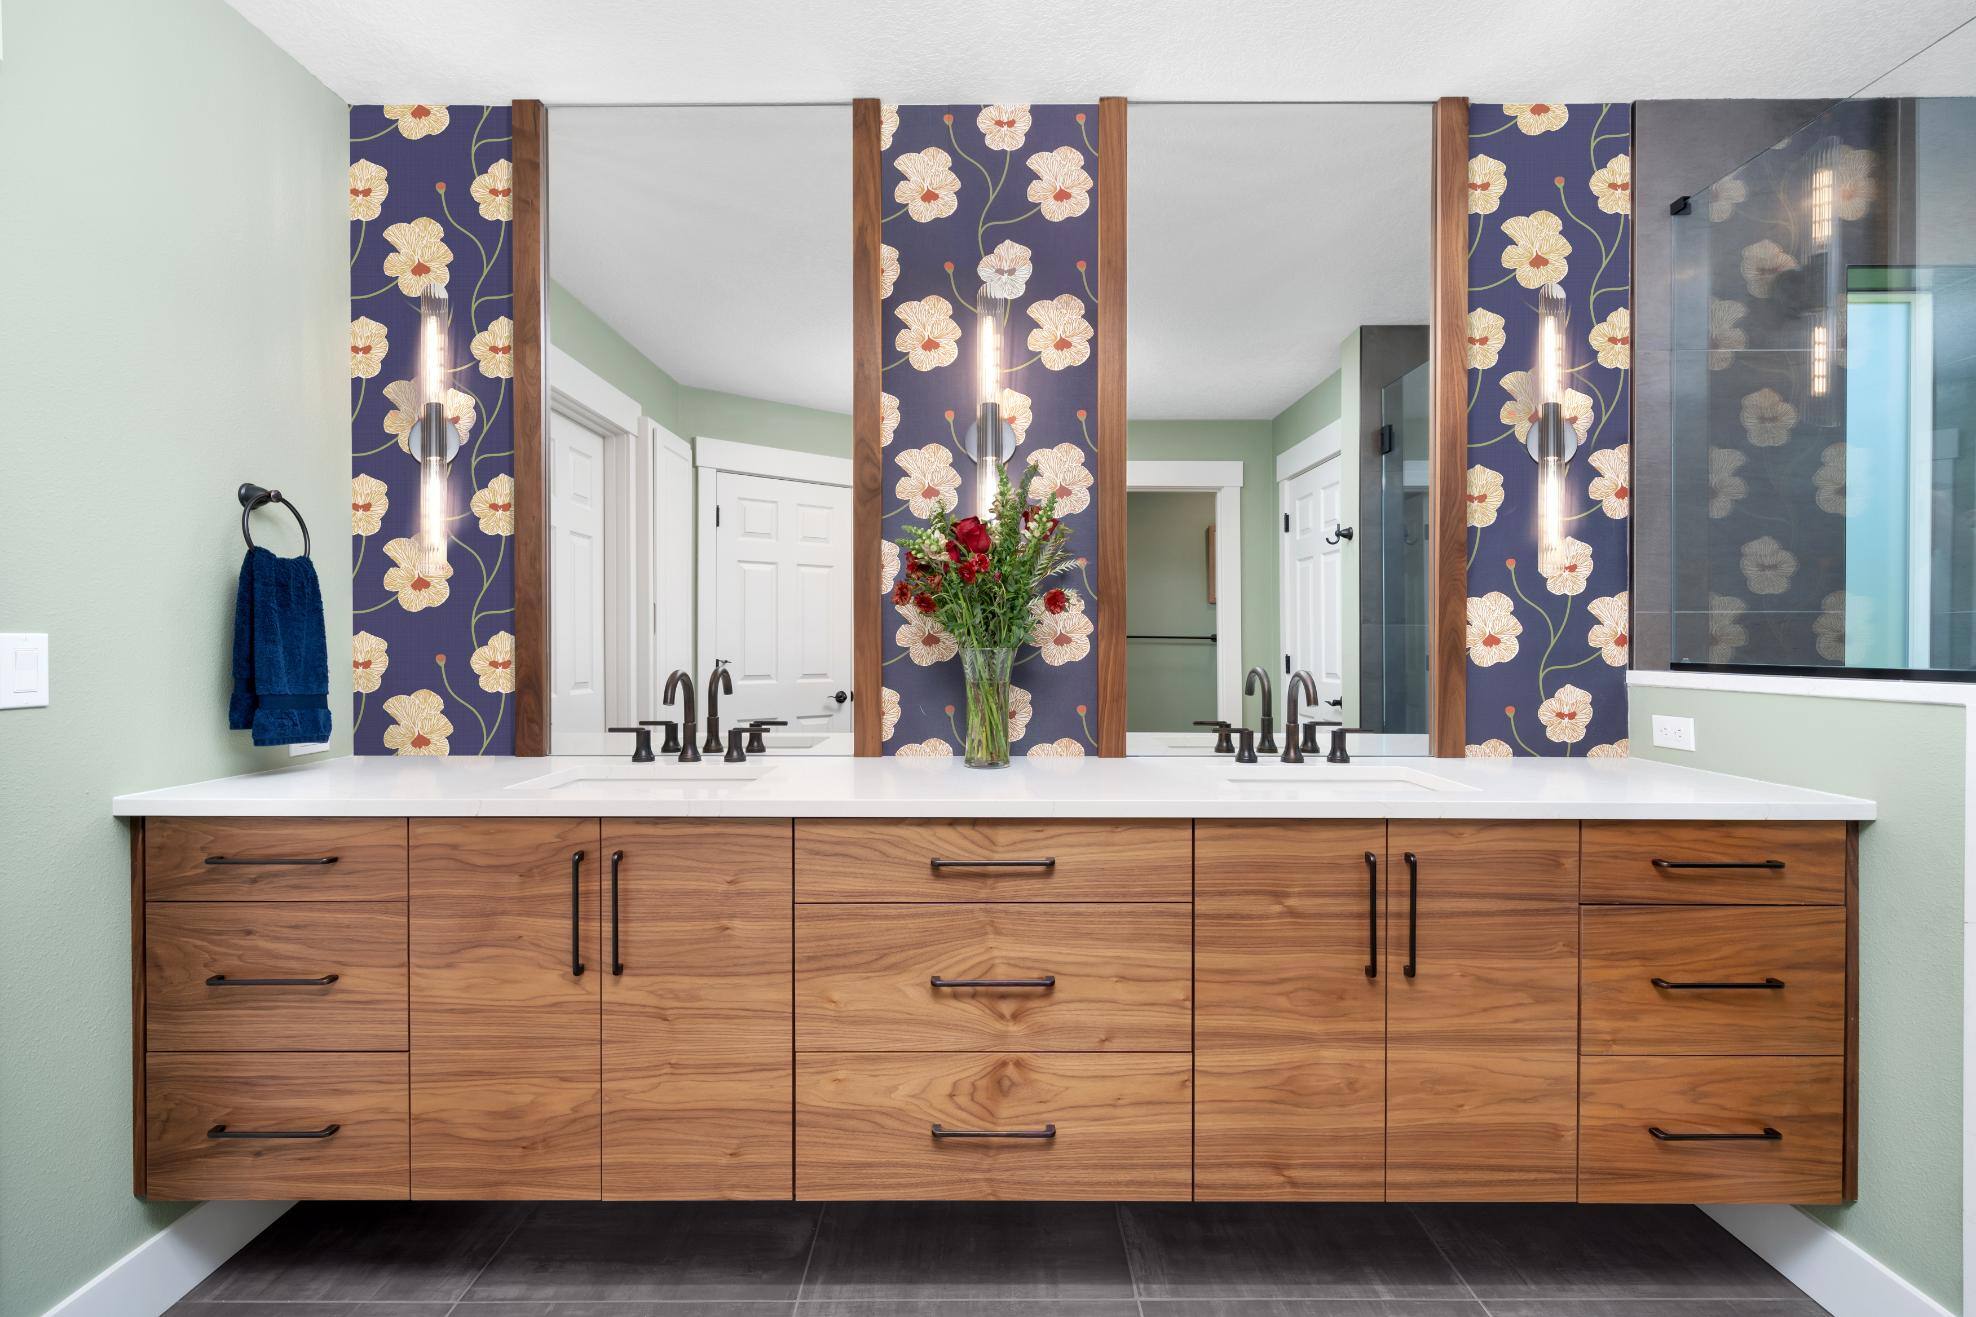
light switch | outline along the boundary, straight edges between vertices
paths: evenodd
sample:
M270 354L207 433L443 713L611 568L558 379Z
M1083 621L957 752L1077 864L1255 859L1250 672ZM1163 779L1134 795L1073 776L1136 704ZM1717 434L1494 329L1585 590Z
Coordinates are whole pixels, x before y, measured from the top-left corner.
M46 633L0 633L0 709L48 706L49 702L49 641Z

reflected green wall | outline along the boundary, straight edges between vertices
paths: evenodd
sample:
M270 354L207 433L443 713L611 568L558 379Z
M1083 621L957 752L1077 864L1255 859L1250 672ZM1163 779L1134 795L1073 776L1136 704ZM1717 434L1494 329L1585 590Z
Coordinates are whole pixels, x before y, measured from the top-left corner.
M1880 818L1862 827L1860 842L1860 1198L1851 1205L1807 1210L1952 1311L1961 1311L1963 874L1965 726L1961 708L1798 696L1682 690L1636 685L1629 687L1631 748L1638 757L1876 799ZM1651 718L1656 714L1694 717L1698 750L1690 754L1651 747Z
M1209 574L1206 536L1215 521L1216 495L1210 492L1131 492L1126 496L1130 561L1127 614L1132 634L1209 635L1217 630L1217 607L1208 602ZM1207 643L1139 640L1128 643L1128 730L1133 731L1194 731L1192 720L1216 717L1215 646Z

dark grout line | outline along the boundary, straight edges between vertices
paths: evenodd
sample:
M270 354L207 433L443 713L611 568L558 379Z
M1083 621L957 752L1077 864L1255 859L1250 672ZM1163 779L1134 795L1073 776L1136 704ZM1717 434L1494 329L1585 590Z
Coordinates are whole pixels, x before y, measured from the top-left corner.
M804 1301L807 1282L828 1209L828 1204L820 1204L817 1209L816 1219L809 1248L806 1254L805 1264L791 1308L792 1315L799 1310Z
M1405 1210L1433 1247L1435 1251L1455 1276L1468 1296L1470 1301L1482 1308L1485 1314L1490 1313L1487 1305L1475 1291L1443 1247L1441 1242L1415 1206L1407 1205Z
M516 1221L464 1286L448 1311L447 1317L453 1317L472 1289L491 1264L507 1246L520 1228L543 1209L538 1204L521 1212Z

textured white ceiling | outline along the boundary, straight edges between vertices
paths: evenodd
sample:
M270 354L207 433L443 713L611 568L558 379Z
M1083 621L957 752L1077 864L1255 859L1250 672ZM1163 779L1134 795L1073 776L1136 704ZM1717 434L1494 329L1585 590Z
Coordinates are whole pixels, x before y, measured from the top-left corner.
M415 4L354 4L315 0L232 0L234 7L352 104L411 100L488 102L531 96L554 102L781 102L873 96L910 102L1067 101L1108 93L1142 99L1423 100L1446 94L1477 99L1626 100L1657 97L1798 97L1851 94L1974 13L1972 0L1669 0L1627 4L1553 0L1483 7L1470 0L1083 0L1005 0L993 6L902 0L718 3L701 0L422 0Z

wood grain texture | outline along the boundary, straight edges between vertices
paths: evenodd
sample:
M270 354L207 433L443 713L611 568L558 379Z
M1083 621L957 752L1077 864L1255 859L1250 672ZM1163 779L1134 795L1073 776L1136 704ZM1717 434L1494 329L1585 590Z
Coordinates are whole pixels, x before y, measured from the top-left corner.
M1580 1197L1585 1202L1669 1202L1832 1203L1843 1199L1844 1065L1840 1058L1777 1057L1735 1058L1586 1057L1583 1063L1581 1121L1582 1163ZM1647 1133L1651 1125L1670 1132L1753 1133L1770 1126L1784 1135L1779 1141L1664 1142Z
M1429 539L1429 730L1432 753L1438 757L1463 757L1466 739L1467 654L1466 650L1467 550L1465 503L1468 451L1467 380L1468 200L1467 179L1469 104L1465 98L1451 97L1438 99L1433 114L1431 236L1429 524L1441 530Z
M606 819L603 853L622 852L615 926L623 973L611 973L612 926L607 923L600 975L603 997L603 1197L607 1199L788 1199L792 1194L791 824L788 820Z
M1097 725L1100 757L1123 757L1126 753L1127 713L1127 513L1127 306L1128 104L1123 97L1104 97L1099 100L1099 157L1097 162L1098 262L1096 494L1098 592L1104 631L1097 643Z
M1190 1194L1190 1083L1187 1057L1157 1054L1089 1054L965 1056L816 1054L798 1057L796 1132L799 1200L1186 1200ZM1007 1130L1058 1127L1054 1139L934 1139L930 1130L935 1123L949 1128Z
M170 1200L239 1199L405 1199L409 1192L407 1133L407 1057L401 1053L205 1053L150 1056L147 1134L148 1197ZM227 1140L207 1136L216 1124L237 1130L319 1130L333 1123L340 1128L325 1139Z
M883 347L880 254L882 236L881 102L863 98L852 101L852 397L852 500L853 660L853 726L855 755L874 758L882 753L882 633L881 596L870 587L879 575L879 554L883 533L881 404Z
M1191 914L1185 905L979 903L935 905L805 905L796 920L797 1049L863 1052L918 1051L1188 1051L1192 1043ZM936 988L929 981L936 975L948 978L1056 978L1053 988Z
M1584 1054L1764 1055L1841 1055L1845 1047L1846 961L1845 911L1836 907L1735 907L1587 906L1582 913L1581 1036ZM1674 982L1761 982L1772 976L1786 985L1778 990L1704 990L1655 987L1654 976Z
M1407 851L1418 856L1417 975L1388 974L1388 1197L1395 1200L1571 1200L1575 1189L1575 1082L1578 1047L1578 824L1554 822L1394 822L1389 825L1387 942L1391 961L1404 965L1409 952Z
M1389 947L1370 948L1372 920L1384 921L1383 874L1369 875L1364 853L1384 858L1387 825L1382 821L1201 821L1196 823L1196 1198L1241 1201L1378 1200L1384 1196L1384 1148L1386 993L1384 978L1365 975L1368 962L1387 973Z
M1850 1202L1858 1198L1859 1105L1859 1073L1860 1051L1859 1024L1860 968L1859 941L1860 918L1859 867L1859 823L1848 822L1845 835L1846 963L1844 1046L1845 1119L1843 1135L1842 1200Z
M510 235L513 289L514 515L515 755L546 756L549 744L550 611L548 555L546 428L548 393L546 374L548 255L546 201L547 112L539 100L516 100L511 105L512 219Z
M132 818L129 823L130 871L130 944L132 1132L132 1193L139 1198L147 1196L146 1174L147 1138L145 1047L146 1030L145 975L145 818Z
M160 903L148 912L146 943L147 1044L150 1051L404 1051L408 1042L406 905L402 902L228 902ZM326 986L208 986L207 978L313 978L331 974L338 978Z
M149 901L404 901L407 889L407 837L405 820L361 818L162 818L149 820L145 828L145 895ZM209 857L236 859L316 859L334 857L335 863L323 865L208 865Z
M475 819L414 819L411 891L412 1189L418 1198L548 1199L600 1196L601 978L608 974L600 942L603 890L600 824L596 819ZM571 854L582 849L580 943L585 973L571 974Z
M1116 901L1189 901L1192 893L1192 823L1188 819L1076 820L798 819L795 825L796 894L799 902ZM931 859L1055 859L1053 868L931 868Z
M1843 904L1845 898L1846 824L1838 822L1727 821L1634 822L1608 821L1584 823L1582 897L1585 902L1625 904L1672 903L1741 904ZM1670 861L1727 862L1783 861L1784 869L1660 870L1651 863L1656 858Z

